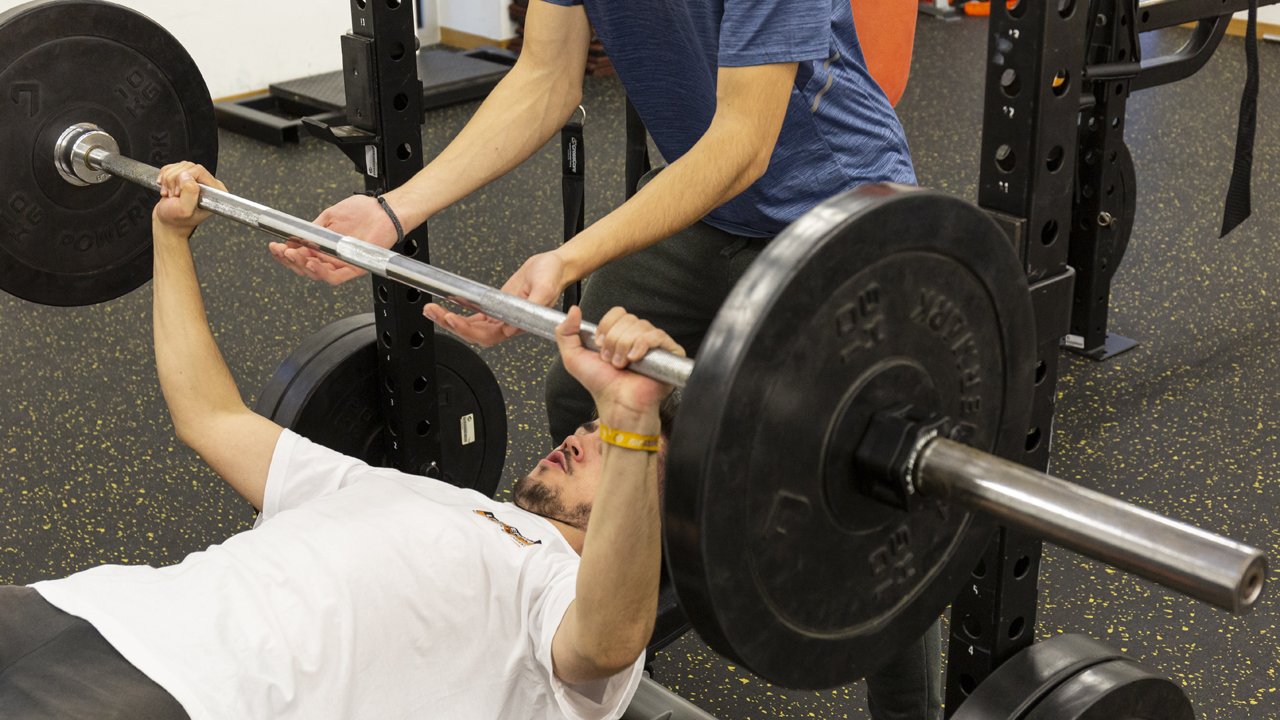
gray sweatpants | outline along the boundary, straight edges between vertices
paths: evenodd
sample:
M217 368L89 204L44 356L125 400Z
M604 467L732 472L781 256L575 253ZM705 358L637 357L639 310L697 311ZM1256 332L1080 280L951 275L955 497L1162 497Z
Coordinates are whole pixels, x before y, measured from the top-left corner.
M580 304L585 319L596 323L610 309L617 305L663 329L694 358L710 325L733 286L772 238L752 238L734 235L700 221L673 236L598 269L585 283ZM938 720L942 719L940 625L936 623L920 640L867 679L869 709L873 720ZM594 416L594 404L589 392L570 376L558 358L549 370L545 387L547 411L553 446ZM656 169L641 179L641 186L656 173Z

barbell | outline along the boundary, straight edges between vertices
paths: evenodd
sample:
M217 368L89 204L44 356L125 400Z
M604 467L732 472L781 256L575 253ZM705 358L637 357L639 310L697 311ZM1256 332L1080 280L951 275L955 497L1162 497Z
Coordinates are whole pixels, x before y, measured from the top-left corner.
M849 668L828 676L796 675L772 644L759 651L760 617L751 618L752 633L735 624L737 613L776 612L794 627L783 647L812 645L828 668L833 627L857 629L906 603L929 607L902 637L921 633L951 599L973 563L965 550L981 550L990 535L972 512L1139 575L1231 612L1246 612L1262 593L1266 563L1260 551L1003 459L971 445L990 445L1012 417L1025 426L1025 414L983 395L986 384L1021 402L1015 384L1033 385L1023 370L1033 367L1026 349L999 348L1032 336L1026 284L1008 241L980 209L943 194L905 186L871 185L844 193L818 206L772 242L741 281L712 325L699 361L653 350L632 370L686 390L669 449L667 539L673 579L695 626L711 645L767 678L791 685L835 684ZM218 189L200 186L200 208L325 253L378 275L442 298L461 297L489 316L551 341L565 314ZM756 410L777 391L799 403L797 417L774 416L776 424L797 421L812 438L791 471L803 470L821 491L812 497L785 480L740 488L744 512L729 512L723 494L738 486L724 471L741 449L763 449L766 472L786 473L783 435L728 433L729 448L719 439L748 406ZM88 187L118 178L158 190L158 169L121 155L112 137L92 124L73 124L61 134L50 159L67 182ZM856 571L827 581L872 580L863 590L820 588L821 601L792 592L773 593L811 572L796 557L821 558L823 535L811 526L827 524L832 532L875 539L858 543L869 578ZM890 247L850 228L898 227L920 217L942 225L923 235L918 228ZM824 256L864 244L879 260L852 266ZM801 385L816 387L836 401L834 409L805 424L803 416L821 407ZM853 381L828 390L823 364L842 364ZM736 562L735 550L760 545L737 579L720 577ZM761 606L744 610L740 582L756 585ZM729 545L707 532L726 532L726 519L745 528ZM891 349L888 358L867 352L896 341L917 350ZM579 336L594 351L596 326L584 322ZM981 347L992 328L1000 341ZM942 376L930 368L941 355Z
M769 244L732 292L704 339L696 362L656 351L631 368L685 390L668 452L663 554L683 607L707 644L771 682L798 688L832 687L863 676L921 635L966 584L999 523L1020 529L1235 613L1248 612L1263 591L1267 561L1260 551L1010 462L1025 453L1035 375L1035 326L1026 279L1006 236L980 208L941 192L878 184L843 193L812 209ZM217 136L207 90L190 58L172 36L136 12L97 0L30 3L0 15L0 114L0 288L35 302L75 306L119 297L150 278L150 221L158 171L150 165L187 159L215 168ZM216 214L334 255L358 267L437 296L463 298L491 316L549 340L564 314L233 195L202 187L200 206ZM583 323L582 342L594 349L594 326Z

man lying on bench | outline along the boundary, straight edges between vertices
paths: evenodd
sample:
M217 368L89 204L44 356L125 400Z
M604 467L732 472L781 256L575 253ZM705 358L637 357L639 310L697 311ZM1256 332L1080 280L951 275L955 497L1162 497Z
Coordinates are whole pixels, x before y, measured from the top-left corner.
M620 715L640 680L644 650L655 620L660 567L660 405L672 389L624 368L652 347L684 353L666 334L618 308L600 323L600 355L582 348L577 333L581 316L576 307L556 333L563 364L594 395L600 419L579 429L515 484L513 505L424 477L373 467L315 444L247 410L209 330L187 240L207 214L197 208L198 182L223 188L203 167L182 163L161 170L162 198L154 212L154 332L159 379L178 436L261 512L253 528L169 567L107 565L29 587L0 587L0 707L5 718L248 720L254 718L606 718Z

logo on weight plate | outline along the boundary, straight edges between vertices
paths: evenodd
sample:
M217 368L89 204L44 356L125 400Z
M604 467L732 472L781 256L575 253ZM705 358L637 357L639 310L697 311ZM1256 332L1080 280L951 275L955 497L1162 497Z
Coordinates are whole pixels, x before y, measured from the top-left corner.
M149 204L146 196L141 194L115 221L100 227L86 227L78 232L65 232L59 237L58 244L81 253L108 247L140 227L150 228L149 220L153 202Z
M944 343L954 359L960 378L960 389L963 394L981 383L982 368L979 361L977 341L968 321L958 306L946 296L930 288L920 288L919 303L910 316L913 321L925 326L940 340ZM962 399L962 413L969 414L975 412L980 408L980 398L975 395L969 395Z
M39 225L43 215L39 206L29 200L21 193L17 193L3 207L0 213L0 232L17 242L21 243L31 239L34 228Z
M840 356L843 363L849 363L862 351L873 348L885 340L884 315L881 303L881 288L873 283L860 292L853 302L839 309L835 315L836 334L844 341Z
M917 574L914 554L911 550L911 534L908 526L903 524L888 535L886 542L871 552L868 560L872 573L872 577L878 581L872 591L873 601L878 605L892 604L897 595L894 591L897 587L909 584Z

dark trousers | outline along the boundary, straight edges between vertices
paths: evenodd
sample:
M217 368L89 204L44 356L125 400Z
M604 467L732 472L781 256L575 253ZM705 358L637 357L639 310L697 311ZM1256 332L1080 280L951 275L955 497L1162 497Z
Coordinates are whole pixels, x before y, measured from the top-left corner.
M619 306L666 331L691 357L695 356L710 325L730 291L770 239L738 236L699 222L673 236L598 269L585 284L580 304L585 319L596 323L611 308ZM867 680L869 705L873 720L941 720L940 631L937 623L924 637ZM548 374L544 391L553 446L594 416L593 397L569 375L557 357ZM656 173L657 169L642 179L641 185Z
M0 586L0 718L15 720L190 720L178 701L119 654L88 622L55 608L30 587Z

